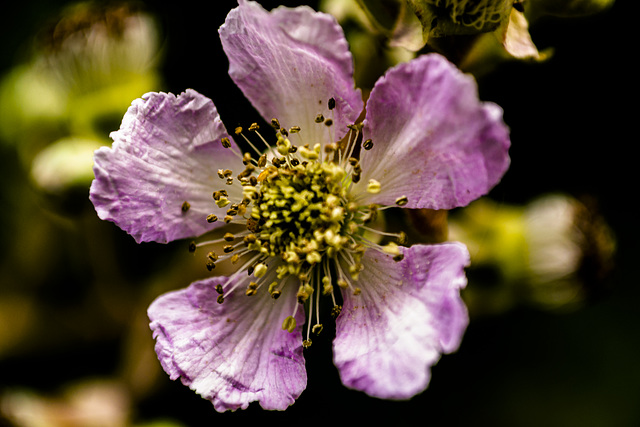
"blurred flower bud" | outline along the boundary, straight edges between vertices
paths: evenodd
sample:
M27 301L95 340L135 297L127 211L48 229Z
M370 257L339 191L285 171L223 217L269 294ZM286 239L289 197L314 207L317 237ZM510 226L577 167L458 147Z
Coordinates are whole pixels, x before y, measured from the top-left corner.
M591 200L582 202L564 195L555 194L544 197L534 201L525 208L524 217L529 255L529 298L534 303L552 308L574 302L580 302L598 297L606 291L607 279L613 267L613 257L615 250L615 241L611 231Z
M467 245L471 254L471 266L468 271L469 283L465 296L472 313L498 313L522 304L545 309L566 309L578 307L589 300L597 298L603 294L607 287L607 280L612 269L615 241L611 231L603 219L593 207L569 196L557 194L550 194L539 198L523 207L498 204L483 198L451 216L449 223L449 240L459 240Z
M84 162L85 169L80 168L77 158L78 150L91 140L94 147L110 143L109 133L118 128L121 118L132 100L151 90L160 88L158 31L154 19L148 14L126 3L110 5L87 2L73 5L64 11L59 19L41 31L35 39L32 55L29 61L16 67L6 75L0 83L0 138L15 146L22 162L41 189L58 191L65 185L82 181L88 186L92 176L91 163ZM70 165L63 160L68 154L74 158ZM63 141L53 147L46 148L56 141ZM52 168L56 165L62 168L55 172Z
M81 186L86 189L87 184L93 179L93 153L102 144L96 140L74 137L67 137L59 140L49 145L38 153L33 161L31 171L31 178L38 186L50 193L57 193L74 186Z

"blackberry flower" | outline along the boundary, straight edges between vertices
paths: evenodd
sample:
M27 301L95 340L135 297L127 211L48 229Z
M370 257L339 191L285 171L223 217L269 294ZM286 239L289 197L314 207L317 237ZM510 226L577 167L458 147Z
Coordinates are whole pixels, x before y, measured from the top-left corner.
M219 240L195 239L190 248L205 253L210 271L222 262L238 265L234 274L207 278L159 297L148 310L160 362L167 373L213 402L216 411L243 409L256 400L265 409L287 409L307 386L303 349L311 344L313 334L322 331L321 304L330 304L337 321L333 360L345 385L381 398L407 399L427 388L430 368L442 354L457 350L469 318L458 291L466 284L464 269L470 258L464 245L457 243L405 246L407 235L376 230L372 224L377 214L388 207L449 209L466 204L489 191L507 170L509 138L500 107L478 101L475 83L440 56L427 55L392 69L378 81L367 103L364 122L356 122L363 108L361 92L353 87L352 60L342 30L333 18L305 7L265 10L255 2L240 1L218 32L229 60L231 77L276 132L274 141L255 124L227 132L212 101L190 89L180 95L149 93L134 102L124 117L120 130L113 133L114 146L96 151L91 198L100 218L114 222L138 241L164 242L200 236L217 227L229 227ZM243 154L236 143L241 138L253 149Z

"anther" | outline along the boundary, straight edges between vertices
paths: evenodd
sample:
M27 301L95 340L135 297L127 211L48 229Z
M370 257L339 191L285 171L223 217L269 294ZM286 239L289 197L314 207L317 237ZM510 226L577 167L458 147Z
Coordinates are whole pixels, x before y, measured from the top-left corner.
M181 207L181 211L184 213L185 213L189 210L191 206L190 205L187 201L184 201Z
M237 135L242 133L243 129L243 128L239 126L235 128L235 134Z
M249 296L255 295L257 292L257 290L258 286L256 282L250 282L246 291L246 295Z
M257 163L257 166L261 168L265 166L266 166L267 161L267 157L266 154L262 154L259 159Z
M253 234L247 234L243 239L244 243L247 244L255 243L257 239L257 237Z
M325 146L324 151L327 153L329 153L337 151L338 147L336 143L330 143L326 145Z
M340 305L336 305L332 308L331 313L331 314L333 318L337 318L340 314L342 310L342 306Z
M290 133L299 133L301 130L302 129L298 126L292 126L289 130Z
M263 277L266 273L268 268L266 264L262 263L261 263L257 265L256 266L254 270L254 276L258 278Z
M378 194L381 190L381 186L380 182L374 179L370 179L367 186L367 192L371 193L372 194Z
M396 199L395 203L399 206L404 206L408 203L408 199L407 196L404 195Z
M334 98L330 98L328 102L328 108L329 110L333 110L336 106L336 102Z
M229 148L231 147L231 143L228 137L223 137L222 139L221 137L221 142L224 148Z
M308 339L304 339L306 340L303 340L302 344L304 348L308 348L312 345L312 341Z
M371 139L368 139L363 142L363 147L365 150L369 150L373 148L373 143Z
M333 120L331 119L326 119L324 123L328 127L333 125Z
M224 218L224 222L228 224L229 223L234 219L233 216L230 215L226 215Z
M325 295L330 295L333 291L333 286L332 286L330 277L326 276L322 278L323 289L322 294Z
M226 245L223 247L223 251L226 253L229 253L233 251L234 249L235 248L231 245Z
M207 254L207 258L212 261L214 261L214 262L218 260L218 257L216 253L212 251Z
M323 123L324 121L324 116L322 114L318 114L315 119L315 122L318 123Z
M318 335L322 332L323 328L323 325L321 324L315 324L312 328L312 332L317 335Z
M224 234L223 239L228 242L235 240L235 236L231 233L228 232Z
M293 316L289 316L283 321L282 325L282 329L287 331L291 333L295 330L296 326L296 321L294 317Z
M288 131L284 128L282 128L279 130L281 135L285 137L288 137Z
M386 253L396 256L401 254L401 253L397 244L393 242L390 242L381 248Z
M196 250L196 244L193 240L191 243L190 241L188 248L190 253L194 253Z
M277 118L272 118L271 121L271 125L276 131L280 129L280 124Z
M306 283L302 285L301 284L296 295L299 303L303 303L306 302L313 292L313 287Z
M223 295L219 295L217 298L217 302L218 304L222 304L224 302L224 298Z
M256 123L252 123L248 129L250 131L255 131L259 129L259 125Z
M404 258L404 254L400 253L402 254L399 254L393 257L392 259L396 262L402 261Z
M223 288L221 284L217 284L215 288L216 292L221 295L222 293L223 295Z
M251 163L252 157L250 153L249 152L245 152L247 153L244 153L242 162L243 162L244 165Z
M217 206L221 208L227 206L230 202L226 197L222 196L221 195L217 201L215 202Z
M209 272L215 269L216 264L212 261L207 261L205 265Z
M402 245L402 244L406 244L408 242L408 238L405 232L402 231L398 233L397 238L397 242Z

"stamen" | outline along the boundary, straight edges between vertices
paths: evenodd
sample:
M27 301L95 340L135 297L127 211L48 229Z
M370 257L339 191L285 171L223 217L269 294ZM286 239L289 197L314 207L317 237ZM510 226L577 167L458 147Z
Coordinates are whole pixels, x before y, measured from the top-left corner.
M241 126L235 129L236 135L241 135L252 149L241 157L245 168L234 175L228 168L217 171L220 178L230 185L241 184L242 200L231 200L226 190L213 191L213 199L218 207L227 208L224 222L243 224L243 231L224 234L221 238L190 245L190 250L216 243L218 253L211 251L206 256L207 269L213 270L219 262L230 260L232 264L242 261L243 265L223 284L216 287L219 304L240 286L245 295L254 296L263 284L274 301L289 287L296 293L297 303L292 314L283 320L282 329L291 332L296 330L296 313L300 306L308 310L306 334L303 344L305 348L311 345L311 334L319 334L323 328L320 318L320 295L330 295L333 306L331 313L336 318L343 308L335 302L338 289L358 295L363 291L356 284L363 267L364 250L374 249L397 258L403 255L396 243L378 245L363 237L363 232L373 232L380 236L395 238L400 245L406 242L406 234L380 231L364 225L376 219L379 205L360 206L357 199L367 194L349 194L351 185L360 181L363 172L359 159L363 151L373 147L372 140L362 141L362 123L348 125L347 135L338 142L333 139L335 97L328 101L329 119L318 113L314 120L326 126L325 141L311 141L306 145L298 125L285 129L276 117L269 123L276 132L276 143L271 145L259 134L259 124L253 123L247 129L255 133L268 149L262 153L245 135ZM377 195L381 190L381 183L373 179L368 182L367 191ZM401 195L393 206L405 206L409 200ZM218 216L211 214L206 217L209 223L217 222ZM222 139L223 147L230 148L231 141Z
M188 212L191 206L188 201L184 201L181 207L181 211L184 213Z

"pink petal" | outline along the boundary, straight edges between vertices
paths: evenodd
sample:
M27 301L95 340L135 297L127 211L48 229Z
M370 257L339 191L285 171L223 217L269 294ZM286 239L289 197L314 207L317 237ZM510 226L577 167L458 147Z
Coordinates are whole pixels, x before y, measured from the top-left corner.
M124 117L120 129L110 135L114 141L112 147L103 147L96 151L94 161L95 178L91 186L90 197L100 219L112 221L135 238L137 242L150 241L165 243L173 240L200 235L217 225L206 222L207 215L218 210L212 199L212 192L223 187L239 198L242 190L227 188L217 174L217 168L243 168L241 162L230 150L223 147L220 140L228 135L211 100L192 90L188 90L178 96L164 93L149 93L134 101ZM191 208L184 213L182 207L184 202L188 202Z
M441 354L456 351L468 322L467 312L458 291L466 285L464 268L469 262L469 256L465 246L456 242L438 245L418 245L404 249L405 260L395 263L390 256L371 250L367 251L363 259L364 268L357 283L363 292L357 296L345 292L343 309L337 320L334 348L334 361L346 386L363 391L374 397L393 399L407 399L427 388L430 376L430 367L439 360Z
M313 121L319 113L326 118L333 118L336 140L347 132L346 125L354 122L362 110L363 105L360 92L354 88L352 57L342 30L332 16L316 12L306 6L293 9L280 7L268 12L255 2L241 1L239 6L231 11L219 31L223 47L230 62L229 74L258 111L268 121L276 117L283 127L299 126L302 130L299 136L304 143L312 144L330 142L326 127ZM335 98L336 108L330 113L327 104L330 98Z
M306 374L302 352L301 326L304 322L304 315L301 310L297 319L299 327L292 333L281 330L282 321L293 312L293 307L297 302L293 294L274 301L264 288L252 297L244 296L242 290L227 297L221 305L217 301L216 285L225 281L225 277L216 277L192 283L188 288L162 295L151 304L148 313L156 343L156 352L165 371L174 379L181 378L182 382L206 399L211 400L216 410L222 412L227 410L246 409L251 401L258 401L264 409L284 410L295 401L306 387Z
M379 194L365 196L363 203L393 204L398 197L407 196L409 208L449 209L464 205L485 194L497 184L509 166L508 149L510 145L508 129L502 120L502 111L497 105L479 102L476 85L472 77L463 74L441 56L433 54L422 56L392 69L376 83L368 102L363 137L372 139L374 146L370 151L364 151L361 160L363 170L362 179L355 191L363 191L369 179L375 179L383 185Z

